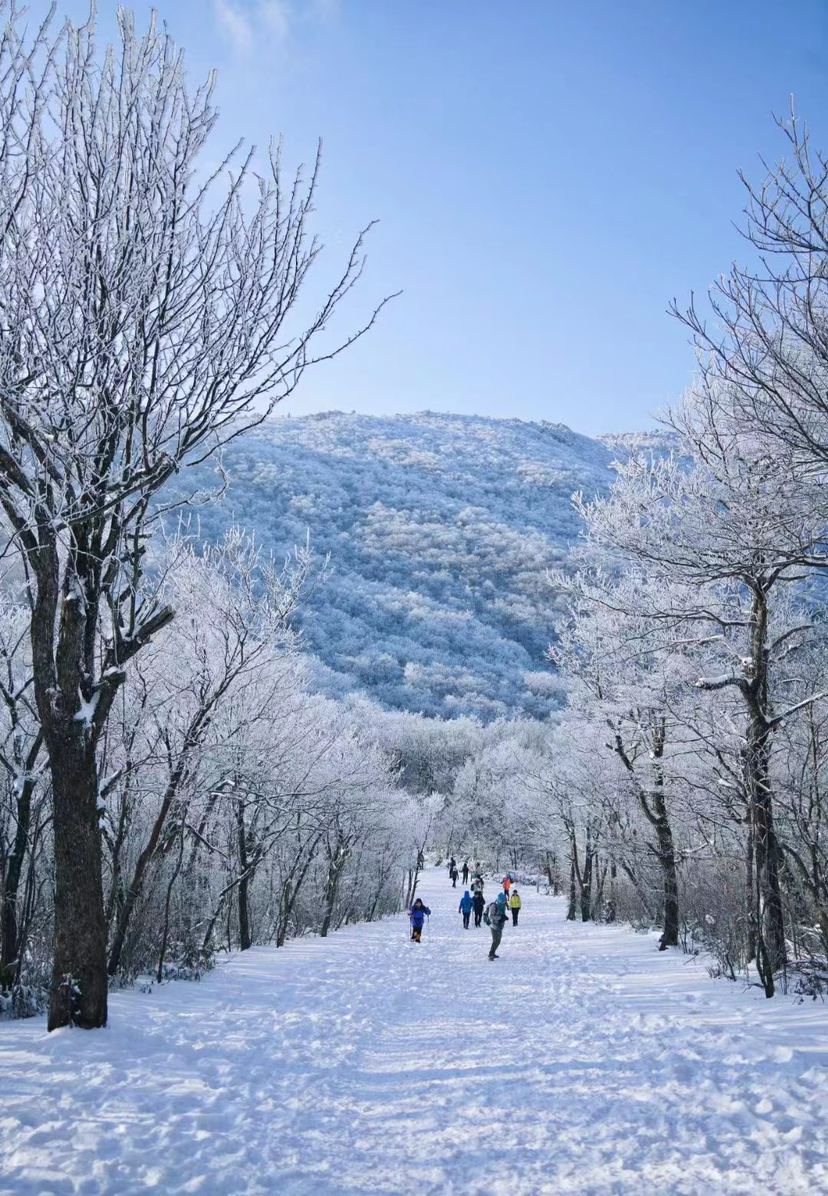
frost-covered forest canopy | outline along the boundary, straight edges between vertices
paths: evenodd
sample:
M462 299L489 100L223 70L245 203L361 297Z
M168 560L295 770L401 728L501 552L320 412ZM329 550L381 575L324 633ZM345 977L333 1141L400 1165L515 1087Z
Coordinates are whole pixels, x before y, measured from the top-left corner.
M317 683L332 696L365 690L382 706L450 718L465 714L489 720L523 713L542 718L563 704L563 693L545 657L557 611L547 573L563 565L583 525L570 500L576 490L593 496L609 487L611 452L602 444L557 425L428 413L386 418L335 413L302 418L276 419L230 444L221 459L228 486L222 498L199 511L201 533L215 542L234 521L242 524L268 550L284 556L308 538L316 556L329 558L328 574L298 618L306 648L326 667L317 669ZM216 489L215 476L206 465L182 480L192 488Z
M6 33L0 44L0 502L3 542L0 588L0 1012L27 1016L49 1005L49 1027L105 1025L110 985L202 975L218 955L396 913L411 900L429 852L519 868L567 896L568 918L659 926L661 947L707 952L717 973L778 989L823 993L828 983L828 662L821 580L826 563L828 171L796 120L781 127L787 159L748 193L747 236L772 265L731 269L712 294L713 317L677 309L699 347L699 384L664 415L662 434L596 442L556 424L446 416L268 418L316 363L333 358L373 327L384 301L359 308L365 232L339 262L329 262L312 234L317 173L291 175L275 150L266 163L237 157L207 180L202 154L215 120L212 84L189 84L176 46L153 25L143 32L122 12L119 47L102 60L92 26L31 28L0 0Z

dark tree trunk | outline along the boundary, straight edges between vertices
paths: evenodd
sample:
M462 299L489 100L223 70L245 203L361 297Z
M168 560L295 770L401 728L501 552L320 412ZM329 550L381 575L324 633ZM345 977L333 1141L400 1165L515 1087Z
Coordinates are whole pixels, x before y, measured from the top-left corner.
M567 915L567 920L572 921L576 920L577 912L577 848L574 837L570 836L570 874L569 893Z
M754 829L751 806L748 804L746 820L747 832L745 851L745 893L747 930L746 953L747 964L753 962L756 958L757 936L757 903L754 858Z
M550 888L554 896L558 896L561 890L560 878L558 866L557 856L553 853L546 851L544 858L545 862L544 866Z
M663 804L654 801L658 819L656 826L658 846L658 857L662 872L663 896L663 931L659 941L659 950L678 946L679 938L679 907L678 884L674 843L671 828Z
M680 918L677 867L674 840L664 792L664 777L661 763L666 740L666 721L664 716L651 711L649 728L651 757L653 762L653 785L649 795L642 786L638 788L638 799L642 812L655 831L657 844L649 846L658 861L662 879L662 922L663 928L659 943L659 949L664 950L672 946L678 946ZM628 755L620 731L614 730L614 749L631 776L636 776L635 766Z
M164 965L169 939L170 914L173 890L182 868L185 842L184 833L184 827L183 822L179 829L179 852L177 862L167 886L165 901L163 931L156 976L158 984L162 982Z
M663 930L659 944L660 950L678 946L679 938L679 910L678 881L674 841L664 794L664 779L661 764L666 734L665 720L661 717L651 738L654 761L654 784L651 797L652 801L653 824L656 832L659 863L662 871L663 903Z
M773 996L775 991L774 976L786 966L786 950L784 916L780 879L781 851L775 830L771 797L767 781L767 771L760 766L756 771L754 796L752 806L752 819L754 827L754 846L756 889L758 901L758 920L757 962L767 997Z
M752 649L751 656L753 677L743 690L749 712L747 746L745 755L746 783L753 834L753 856L757 905L756 928L757 932L756 953L757 968L767 997L773 997L775 990L774 975L785 968L787 959L784 912L780 880L782 853L775 829L769 763L772 722L768 716L767 602L763 591L755 589L751 616Z
M246 950L250 948L252 942L250 926L249 895L250 876L248 870L247 835L244 819L244 803L242 799L238 799L236 803L236 812L239 864L241 875L238 888L239 945L241 950Z
M592 883L595 852L588 826L586 836L584 864L580 880L580 905L581 921L586 922L592 920Z
M20 962L19 954L21 922L18 899L25 861L29 846L29 836L31 821L31 807L36 781L30 774L34 767L42 742L42 735L38 735L37 739L28 755L25 775L16 804L16 832L8 862L3 892L3 915L0 927L0 967L13 972L15 979L19 978Z
M104 912L100 838L97 804L97 773L94 746L78 742L85 734L77 724L62 739L55 736L49 746L54 806L53 818L55 867L55 925L51 999L48 1023L49 1031L72 1023L86 1029L105 1026L107 1018L106 924Z
M346 842L339 841L333 851L329 851L329 865L325 888L325 911L320 931L320 937L326 937L330 928L342 874L345 864L350 854L350 850Z

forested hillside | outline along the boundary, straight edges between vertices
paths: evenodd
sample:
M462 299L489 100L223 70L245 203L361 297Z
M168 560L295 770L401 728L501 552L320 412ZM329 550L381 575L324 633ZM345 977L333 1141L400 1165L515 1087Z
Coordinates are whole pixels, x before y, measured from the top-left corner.
M204 506L200 522L205 538L216 541L233 520L255 534L262 547L283 554L307 538L318 558L330 557L329 573L302 614L306 645L319 659L318 684L332 695L365 689L383 705L447 717L473 713L485 719L522 712L541 716L559 703L557 687L543 656L551 635L556 596L545 578L548 568L561 566L580 529L570 500L574 490L593 495L608 486L611 452L602 444L560 425L426 413L383 418L341 413L277 419L229 444L222 461L229 482L221 503ZM211 465L184 476L188 485L214 486Z

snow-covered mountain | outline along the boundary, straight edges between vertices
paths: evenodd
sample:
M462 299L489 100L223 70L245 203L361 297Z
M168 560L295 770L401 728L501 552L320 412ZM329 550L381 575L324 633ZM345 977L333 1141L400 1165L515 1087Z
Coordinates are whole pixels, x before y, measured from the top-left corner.
M330 574L302 618L307 645L319 659L318 684L332 694L364 689L385 706L448 716L474 712L485 719L521 711L540 716L557 704L557 687L544 661L555 597L545 578L546 570L563 562L580 529L569 499L576 489L592 494L608 485L611 451L603 444L555 424L426 413L385 418L339 413L276 419L231 444L222 461L230 482L222 500L201 510L202 532L212 540L233 520L253 531L264 546L282 554L309 536L315 553L330 556Z

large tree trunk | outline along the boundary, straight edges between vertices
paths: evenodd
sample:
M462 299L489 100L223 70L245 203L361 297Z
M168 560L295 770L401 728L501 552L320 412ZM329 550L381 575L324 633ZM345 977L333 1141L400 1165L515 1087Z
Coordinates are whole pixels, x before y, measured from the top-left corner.
M658 857L662 872L663 898L663 931L659 941L659 950L665 950L669 947L679 946L679 908L678 885L675 851L671 827L664 810L663 817L659 814L656 830L658 845ZM654 803L658 812L658 803Z
M758 909L757 962L767 997L773 996L775 991L774 976L786 966L786 949L784 914L780 881L781 850L775 830L771 794L767 769L766 745L762 745L760 754L748 753L753 757L751 811L754 833L754 863Z
M55 905L54 953L48 1030L72 1024L90 1028L105 1026L107 1018L106 926L104 911L100 839L97 805L97 772L94 747L77 742L84 735L80 728L61 740L53 737L49 745L54 807Z
M78 549L79 537L75 532L72 550L60 581L60 559L54 527L47 522L39 531L38 548L29 555L38 582L32 609L31 633L34 688L52 782L55 898L54 903L54 949L48 1030L72 1024L88 1029L107 1024L106 922L104 909L101 838L98 823L98 778L94 714L104 716L116 689L113 684L106 699L99 690L90 706L94 668L97 608L85 585L88 573L100 568L94 556Z

